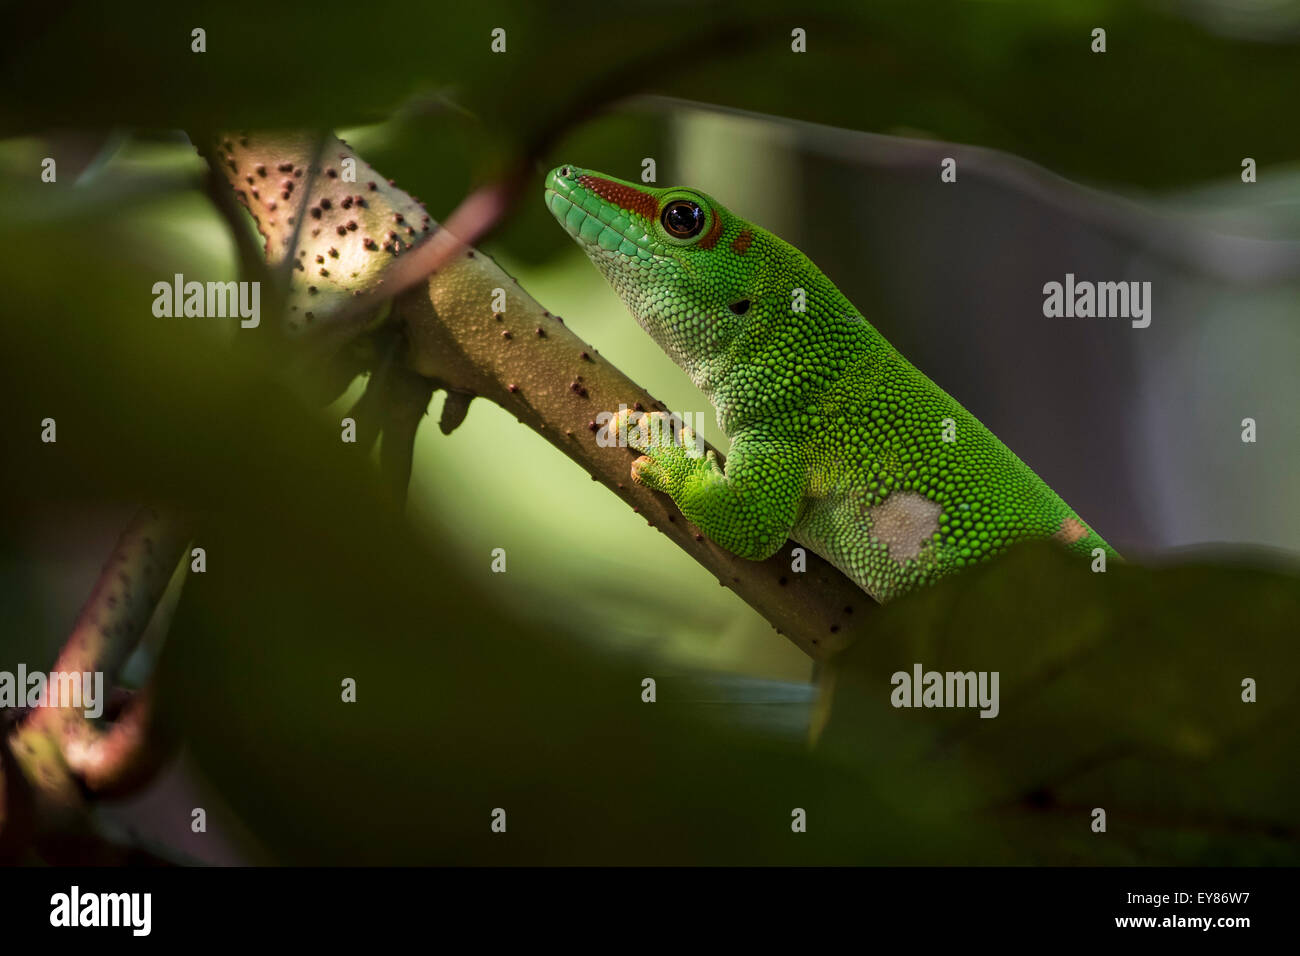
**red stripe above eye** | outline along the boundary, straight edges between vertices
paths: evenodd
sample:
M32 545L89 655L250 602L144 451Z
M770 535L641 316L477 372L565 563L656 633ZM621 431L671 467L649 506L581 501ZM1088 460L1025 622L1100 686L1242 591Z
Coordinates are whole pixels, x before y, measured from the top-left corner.
M654 197L631 186L594 176L584 175L579 177L578 183L601 198L625 210L638 215L650 221L654 221L658 217L659 203Z
M709 232L700 239L698 243L698 247L706 250L711 250L717 243L721 235L723 226L721 217L715 213L712 216L713 222Z

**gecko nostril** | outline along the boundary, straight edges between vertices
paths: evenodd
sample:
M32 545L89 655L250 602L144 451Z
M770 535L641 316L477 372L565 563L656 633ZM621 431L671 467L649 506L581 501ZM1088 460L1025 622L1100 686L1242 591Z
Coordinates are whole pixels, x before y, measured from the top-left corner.
M567 166L562 166L559 171L559 177L566 179L570 178L571 174L571 169Z

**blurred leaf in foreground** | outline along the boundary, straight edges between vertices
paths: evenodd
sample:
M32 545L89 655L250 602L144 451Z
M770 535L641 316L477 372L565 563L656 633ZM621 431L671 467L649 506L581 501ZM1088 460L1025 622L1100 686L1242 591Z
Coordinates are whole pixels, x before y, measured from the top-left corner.
M1292 575L1245 567L1190 563L1158 570L1114 564L1103 574L1090 572L1045 543L1016 549L1004 559L891 605L862 638L831 662L819 749L856 765L882 760L935 800L957 808L971 826L997 829L1007 862L1187 863L1230 864L1300 862L1300 775L1300 650L1293 627L1300 610L1300 582ZM975 709L892 709L893 674L913 674L917 663L927 672L999 671L1000 703L996 718L982 720ZM879 739L867 730L892 722L889 755L870 749ZM1106 811L1106 833L1090 830L1094 807ZM1255 702L1243 701L1248 678L1257 686Z

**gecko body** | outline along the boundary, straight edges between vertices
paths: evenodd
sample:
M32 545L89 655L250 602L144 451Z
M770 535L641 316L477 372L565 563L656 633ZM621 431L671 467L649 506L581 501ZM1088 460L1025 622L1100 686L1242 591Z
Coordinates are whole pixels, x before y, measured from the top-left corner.
M546 205L606 278L639 323L709 398L732 445L722 469L713 455L699 457L668 428L630 428L631 445L643 454L631 466L635 480L672 497L685 517L716 543L745 558L766 559L791 538L826 557L881 603L1000 552L1020 539L1052 538L1079 555L1113 551L1054 491L967 410L896 351L816 266L794 246L723 208L713 197L689 188L655 188L564 165L546 176Z

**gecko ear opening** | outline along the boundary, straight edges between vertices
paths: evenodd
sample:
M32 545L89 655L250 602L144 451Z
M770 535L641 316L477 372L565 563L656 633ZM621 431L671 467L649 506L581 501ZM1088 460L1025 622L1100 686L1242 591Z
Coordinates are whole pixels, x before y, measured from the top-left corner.
M737 315L744 315L749 309L751 303L749 299L742 299L729 305L730 310Z

